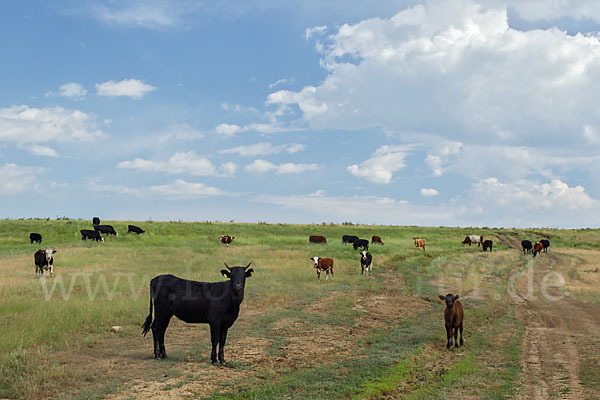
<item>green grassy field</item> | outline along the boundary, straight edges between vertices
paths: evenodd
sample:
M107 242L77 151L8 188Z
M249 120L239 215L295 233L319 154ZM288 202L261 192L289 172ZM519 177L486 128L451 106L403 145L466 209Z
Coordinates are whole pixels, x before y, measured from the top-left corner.
M132 222L148 231L142 235L126 235L128 221L102 221L113 225L120 235L107 237L105 243L81 242L79 230L91 228L90 220L0 220L0 397L17 398L194 398L235 399L409 398L420 399L459 398L511 398L519 394L522 377L521 344L524 332L506 288L511 272L524 268L527 260L519 250L510 249L499 240L551 237L552 247L594 252L600 250L600 230L588 230L394 227L390 226L247 224L225 223ZM161 363L152 359L152 338L140 336L140 326L148 312L148 285L151 278L164 272L199 281L219 281L224 261L231 266L252 263L256 274L247 281L246 295L239 318L230 331L225 354L234 368L213 368L209 361L209 333L206 325L189 325L173 320L165 339L169 360ZM465 346L458 350L446 350L442 305L436 295L447 292L460 293L465 310ZM358 251L340 243L343 233L368 238L375 234L381 236L385 245L373 245L374 267L373 277L361 277ZM40 247L56 248L54 278L34 276L33 253ZM593 303L598 291L583 283L575 261L564 269L574 297ZM318 282L310 259L313 255L335 259L335 280ZM476 247L460 246L463 237L474 232L494 241L494 253L484 253ZM310 234L326 235L328 245L308 244ZM39 232L45 237L41 245L29 244L29 232ZM218 243L221 234L236 236L230 248ZM426 251L413 247L413 236L427 239ZM109 331L114 324L124 328L116 334ZM596 375L584 381L596 386Z

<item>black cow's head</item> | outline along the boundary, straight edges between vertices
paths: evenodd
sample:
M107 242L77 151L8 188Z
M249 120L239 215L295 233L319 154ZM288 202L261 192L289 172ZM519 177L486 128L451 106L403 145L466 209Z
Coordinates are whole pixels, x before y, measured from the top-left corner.
M439 295L439 298L444 301L445 301L448 308L453 308L454 304L455 301L459 299L459 295L453 295L450 293L445 296L441 295Z
M230 279L233 291L236 296L243 296L244 287L246 278L252 276L254 272L253 269L248 269L251 264L250 262L246 267L230 267L225 263L227 270L221 270L221 274L225 277Z

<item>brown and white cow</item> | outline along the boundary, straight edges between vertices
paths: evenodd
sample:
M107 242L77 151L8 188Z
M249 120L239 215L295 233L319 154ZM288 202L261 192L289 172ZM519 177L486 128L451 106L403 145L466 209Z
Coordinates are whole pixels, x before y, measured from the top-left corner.
M542 243L538 241L537 243L536 241L533 247L533 254L534 258L538 253L541 253L544 247Z
M483 245L483 236L479 235L469 235L467 236L466 236L462 243L463 247L467 243L470 247L472 243L473 244L477 243L479 248L480 245Z
M326 239L324 236L316 235L310 235L309 238L309 242L312 243L327 243Z
M220 237L220 241L222 244L226 244L227 246L236 238L233 236L225 235L221 235Z
M330 271L333 280L334 272L333 263L334 263L333 259L329 258L312 257L308 259L313 261L317 274L318 279L320 282L320 277L321 271L326 271L326 280L328 279Z
M426 241L425 239L421 239L417 237L415 237L413 238L414 242L416 248L422 247L425 252L425 247Z

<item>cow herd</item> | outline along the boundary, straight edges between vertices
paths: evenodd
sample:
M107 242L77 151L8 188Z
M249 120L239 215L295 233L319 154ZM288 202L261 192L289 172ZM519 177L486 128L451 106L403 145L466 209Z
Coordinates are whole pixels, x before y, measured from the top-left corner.
M342 244L352 244L354 249L354 250L363 249L360 254L361 275L367 276L372 275L372 255L368 252L369 248L369 239L362 239L354 235L343 235L341 241ZM334 260L330 258L315 257L308 258L313 262L317 275L318 280L320 281L321 272L326 272L326 280L328 280L330 273L333 280L334 272ZM322 244L327 244L326 236L315 235L309 235L309 243ZM371 244L378 243L376 244L384 245L381 236L373 235L371 239Z
M241 304L244 298L245 280L254 273L249 264L245 267L230 267L225 263L226 269L221 270L221 274L229 280L221 282L200 282L183 279L170 274L157 276L150 281L150 299L149 314L141 327L144 337L151 329L154 343L154 357L161 360L167 358L164 341L165 333L172 317L175 316L187 323L209 323L212 347L211 356L212 364L216 366L226 365L224 350L228 331L238 317ZM446 303L444 318L447 337L447 348L463 346L463 325L464 315L459 295L450 294L438 297ZM352 244L354 250L362 249L360 256L361 275L367 276L372 275L373 256L369 253L369 240L353 235L342 235L341 244ZM82 241L89 239L104 243L104 235L119 235L112 225L101 225L99 217L93 217L93 229L80 229ZM46 269L53 276L53 255L58 251L49 248L36 251L34 255L36 273L41 277ZM318 282L322 271L326 274L326 279L334 277L334 259L327 257L309 257L316 271ZM523 254L532 253L534 257L541 252L546 252L551 243L545 238L533 244L528 239L521 242ZM461 244L470 246L474 244L486 251L492 251L493 240L484 240L482 235L467 235ZM309 235L309 243L320 244L327 244L326 236ZM413 237L415 248L422 248L425 252L426 242L425 238ZM218 240L228 247L236 237L228 235L221 235ZM42 243L42 235L38 233L30 233L30 243ZM134 225L128 225L128 233L144 234L144 230ZM384 245L381 236L373 235L370 244Z

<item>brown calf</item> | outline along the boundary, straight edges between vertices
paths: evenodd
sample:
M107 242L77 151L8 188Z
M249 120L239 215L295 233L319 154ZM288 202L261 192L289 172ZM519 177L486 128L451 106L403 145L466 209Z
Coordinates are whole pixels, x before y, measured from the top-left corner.
M381 237L374 235L373 234L371 241L372 245L374 243L378 243L382 245L383 245L383 243Z
M227 246L236 238L233 236L225 235L221 235L220 237L220 241L222 244L226 244Z
M453 295L450 293L445 296L440 295L439 298L446 302L446 308L444 312L445 325L447 336L447 348L452 347L452 337L454 337L454 344L457 349L459 347L458 336L458 330L460 330L460 345L464 345L463 338L463 325L464 315L462 305L460 301L458 301L459 295Z
M416 248L422 247L425 252L425 243L426 243L425 239L420 239L416 237L414 239L413 237L414 243Z
M320 282L320 277L321 271L326 271L326 281L328 278L331 271L332 280L334 275L333 263L333 259L329 258L311 257L310 260L312 260L314 264L314 268L316 269L318 279Z
M534 246L533 247L533 255L534 257L543 250L544 247L542 243L540 242L535 242Z
M327 243L326 239L324 236L314 235L310 235L309 238L309 242L312 243Z

